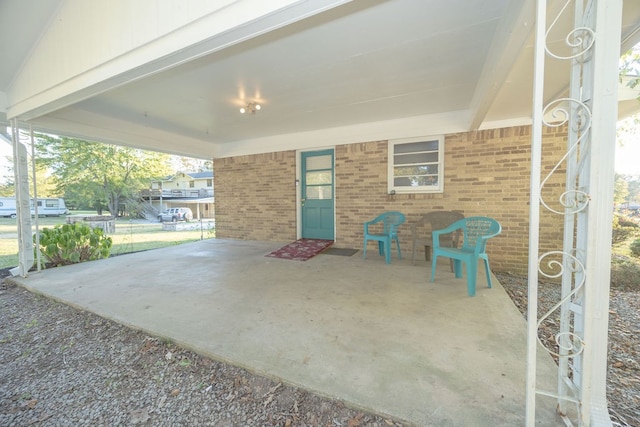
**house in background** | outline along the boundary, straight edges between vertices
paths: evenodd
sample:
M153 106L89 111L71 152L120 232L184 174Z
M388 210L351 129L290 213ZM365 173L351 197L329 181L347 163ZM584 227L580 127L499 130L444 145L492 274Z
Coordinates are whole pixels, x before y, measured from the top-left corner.
M213 183L214 175L213 171L206 171L204 172L179 172L175 174L156 181L152 181L150 188L140 191L140 198L146 202L159 212L174 207L187 207L191 209L194 215L194 219L207 219L214 218L215 213L214 206L214 190Z

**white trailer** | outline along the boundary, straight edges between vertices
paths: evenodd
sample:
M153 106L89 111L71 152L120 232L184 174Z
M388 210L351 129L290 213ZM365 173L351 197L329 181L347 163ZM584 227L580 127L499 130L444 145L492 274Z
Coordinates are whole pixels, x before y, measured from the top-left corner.
M69 214L69 212L65 204L64 199L60 198L37 198L37 204L38 216L57 216ZM35 215L34 199L32 199L30 204L31 208L31 214Z
M37 200L38 216L56 216L65 215L69 213L63 198L38 198ZM16 218L17 213L15 197L0 197L0 216L5 217ZM30 204L31 215L35 215L35 206L34 199L31 199Z
M15 198L11 197L12 198L4 197L0 197L0 216L4 217L8 217L15 218L17 213L16 206L16 202Z

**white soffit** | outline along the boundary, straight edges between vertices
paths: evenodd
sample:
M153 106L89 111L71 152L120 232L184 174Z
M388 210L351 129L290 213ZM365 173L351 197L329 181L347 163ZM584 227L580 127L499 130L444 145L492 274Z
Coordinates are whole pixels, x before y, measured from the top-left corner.
M524 42L529 22L527 9L533 0L510 1L504 0L379 0L344 2L318 1L290 2L292 8L257 19L249 29L242 25L229 30L236 38L216 40L218 48L190 42L173 55L94 83L30 111L34 128L90 139L203 158L394 138L466 131L476 127L524 124L531 115L532 45ZM637 4L625 9L627 39L631 40L640 19L640 8ZM565 74L558 72L559 77L548 84L550 97L566 88ZM263 109L255 115L240 115L238 109L251 101L261 102Z

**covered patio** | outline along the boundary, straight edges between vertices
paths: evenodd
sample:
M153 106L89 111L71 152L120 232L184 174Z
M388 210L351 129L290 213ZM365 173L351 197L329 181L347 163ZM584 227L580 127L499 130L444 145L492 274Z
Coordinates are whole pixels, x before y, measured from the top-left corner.
M490 290L480 274L476 298L467 296L465 279L455 279L444 261L434 284L428 281L430 265L423 260L412 266L409 256L385 266L384 258L372 253L364 261L361 251L350 257L321 254L305 262L282 260L263 256L278 247L277 243L220 239L208 240L49 270L9 279L31 290L157 336L164 337L207 356L334 398L347 404L421 426L450 426L523 425L525 421L526 323L497 280ZM538 397L537 418L541 425L563 425L554 412L555 399ZM539 352L540 384L553 388L556 366L547 355Z
M217 237L272 243L205 242L184 254L182 248L49 271L18 281L48 292L61 288L59 297L126 322L256 370L336 397L425 425L511 425L526 424L553 425L554 402L536 402L555 395L560 414L578 406L576 425L611 426L606 403L606 362L615 135L615 121L638 110L637 94L620 91L619 56L640 42L640 2L629 0L544 1L386 0L254 0L209 2L153 1L74 2L69 0L41 0L36 10L21 0L0 1L0 28L8 47L0 73L0 122L12 128L0 136L13 144L20 260L14 274L25 276L33 264L27 144L33 147L35 131L214 160ZM557 375L549 382L552 367L536 348L537 322L529 322L525 352L524 322L501 290L481 291L473 300L440 277L430 286L423 268L323 256L296 267L261 257L279 242L310 237L309 208L304 159L323 159L327 190L325 227L338 247L356 247L372 211L402 210L414 218L431 210L453 210L496 218L503 226L503 242L491 249L495 271L517 271L529 277L529 318L538 317L537 286L542 260L562 271L561 325L555 338L564 340ZM434 144L409 172L396 154L415 143ZM555 209L546 203L549 188L564 192ZM202 265L192 269L194 257L202 257ZM541 214L541 207L554 215L551 221Z

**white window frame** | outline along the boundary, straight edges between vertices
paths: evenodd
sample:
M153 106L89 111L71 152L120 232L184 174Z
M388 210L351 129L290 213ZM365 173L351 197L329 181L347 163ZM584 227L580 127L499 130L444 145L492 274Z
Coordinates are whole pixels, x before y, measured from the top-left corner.
M445 140L444 135L435 135L429 136L410 138L396 139L388 141L388 192L392 194L431 193L444 193L444 158ZM412 186L413 187L401 186L395 186L394 175L394 147L397 145L419 142L425 142L428 141L438 141L438 177L436 185Z

